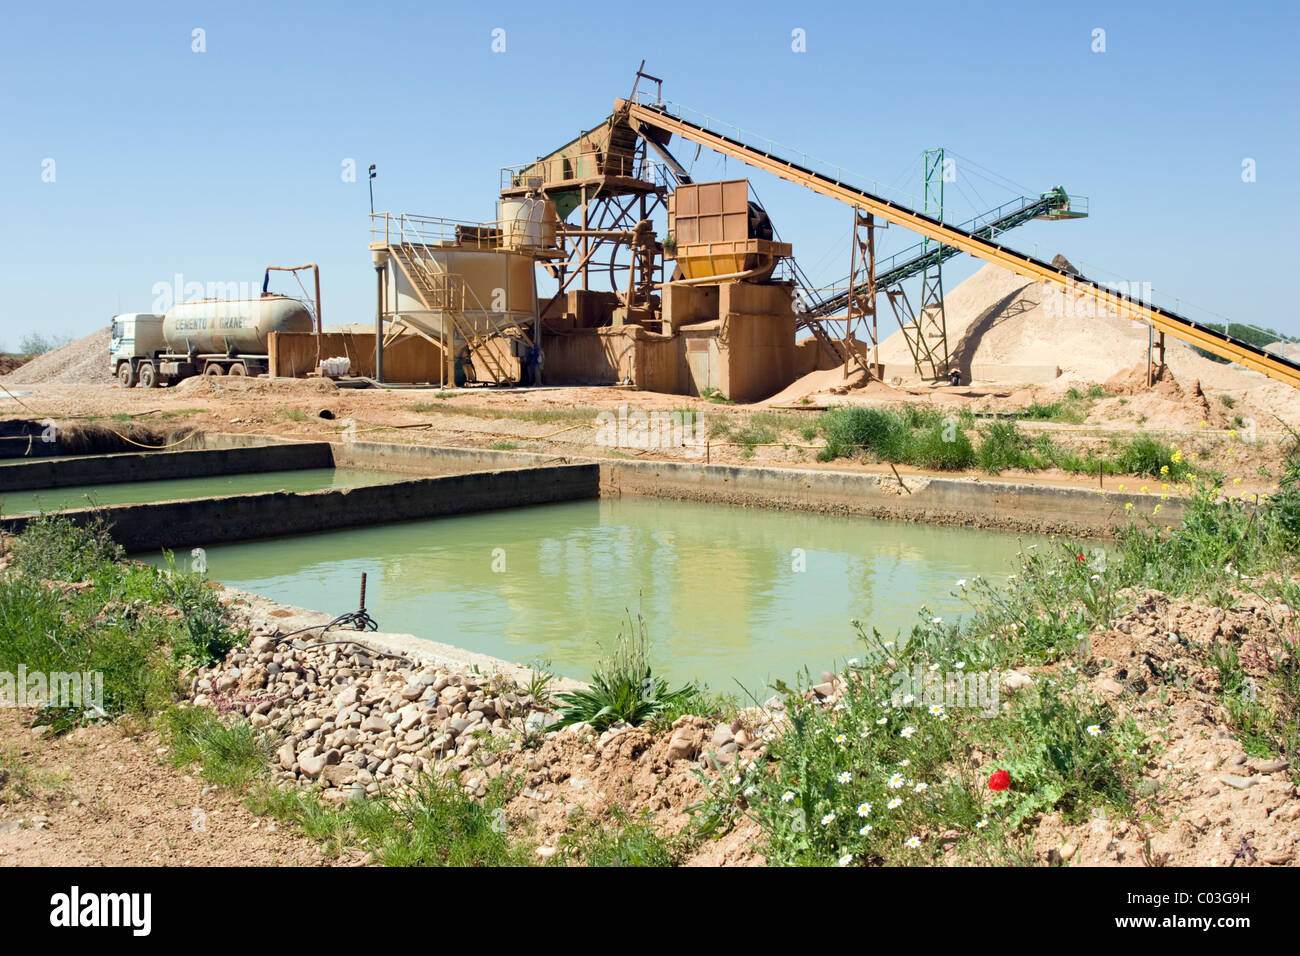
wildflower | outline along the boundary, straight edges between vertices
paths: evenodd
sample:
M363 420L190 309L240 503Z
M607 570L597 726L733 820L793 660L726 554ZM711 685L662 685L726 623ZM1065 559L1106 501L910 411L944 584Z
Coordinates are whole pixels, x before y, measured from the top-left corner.
M1140 489L1141 493L1146 494L1148 491L1148 487L1147 485L1143 485Z
M1126 489L1126 485L1121 483L1118 487L1119 492L1124 492Z
M856 658L850 658L847 662L848 665L854 667L859 664L859 660Z
M891 810L896 809L902 805L902 800L899 798L894 798L889 801L887 807Z
M924 793L928 788L928 784L922 782L918 782L913 789L914 792L919 793Z
M837 777L838 782L842 784L846 784L850 782L852 778L851 773L846 771L840 773Z
M741 779L738 775L730 777L730 782L733 786L737 786L741 783Z
M1236 485L1240 484L1242 479L1239 477L1235 477L1231 480L1233 484Z
M931 674L938 670L940 665L937 663L933 663L929 665L928 670Z
M872 825L868 824L860 828L859 833L860 835L865 836L869 834L873 829Z
M857 811L857 815L860 817L868 817L873 808L871 803L865 802L858 806Z
M834 738L834 742L839 743L845 743L847 738L845 734L841 733L842 734L837 734Z
M888 782L887 786L891 789L900 789L904 784L904 779L901 774L895 773Z
M915 702L915 696L909 693L905 695L902 699L902 704L905 706L909 706Z
M935 625L942 624L942 617L934 617L931 623Z
M910 837L905 841L905 845L909 848L915 849L921 845L921 841L919 837L914 835Z
M955 663L954 667L959 670L965 669L966 663L967 662L961 661Z
M824 732L824 728L819 727L814 729L814 735L816 736L821 734Z
M916 732L916 728L910 725L903 728L900 732L900 736L906 739L910 739Z
M976 827L978 829L983 829L987 827L989 823L988 819L984 818L977 822Z
M1176 464L1182 463L1184 457L1182 452L1180 449L1176 449L1171 456L1171 461Z
M903 760L899 761L897 765L901 767L906 767L910 765L910 758L904 758Z
M882 717L877 720L875 724L884 726L888 721L888 717Z
M846 853L839 858L838 865L841 867L846 867L853 861L853 855L849 853Z
M1100 725L1091 725L1086 728L1090 736L1097 737L1102 733Z
M1162 507L1162 504L1157 504L1154 508L1152 514L1153 516L1158 515Z
M859 736L863 739L867 738L871 734L870 728L861 732Z
M989 789L996 792L1000 792L1009 789L1011 781L1009 772L1005 770L999 769L992 774L988 781L988 785Z
M755 787L751 785L745 788L743 795L747 797L751 797L757 792Z
M1160 475L1163 477L1169 475L1169 469L1168 465L1162 465L1160 469Z
M833 812L829 812L821 818L821 823L823 826L827 826L835 820L835 815Z
M943 705L938 704L930 706L929 710L931 715L937 717L942 717L944 714L944 709Z
M1134 506L1132 502L1127 502L1125 505L1125 511L1131 511Z
M784 803L788 803L794 801L795 795L792 791L786 790L782 795L780 799Z
M966 578L956 580L956 586L963 589L967 586Z

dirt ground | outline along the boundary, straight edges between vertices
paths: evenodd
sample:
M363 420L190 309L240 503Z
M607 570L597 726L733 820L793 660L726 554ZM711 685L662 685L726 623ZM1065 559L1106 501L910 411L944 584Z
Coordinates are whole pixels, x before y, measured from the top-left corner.
M193 430L275 435L279 437L338 441L348 439L461 447L497 448L555 455L698 461L701 456L686 448L611 448L600 444L596 421L598 412L694 412L708 445L706 458L711 463L866 471L890 474L890 465L841 459L826 464L815 461L820 440L803 435L820 410L833 403L888 405L917 403L955 412L965 407L979 414L1005 413L1059 398L1063 389L899 388L878 383L845 395L828 395L811 404L778 409L713 403L701 399L618 387L552 388L529 390L343 389L323 380L193 378L168 389L124 389L115 384L6 386L14 396L0 392L0 416L74 423L89 421L124 431L133 424L167 428L178 438ZM1266 493L1276 488L1285 430L1260 412L1245 423L1236 420L1246 406L1207 400L1177 382L1097 401L1082 425L1021 421L1025 433L1049 432L1058 445L1103 448L1113 438L1143 429L1183 449L1194 466L1213 468L1241 481L1233 486L1233 493ZM1052 469L1034 472L1008 471L994 477L980 471L948 472L948 476L1096 488L1096 479ZM773 432L776 440L748 449L730 433L758 423ZM1113 489L1125 480L1107 476L1105 486ZM907 475L917 470L900 465L896 470Z
M171 766L157 733L134 734L126 723L81 728L51 740L34 735L17 710L0 709L0 866L178 866L287 865L318 866L328 862L309 840L277 830L274 821L252 815L236 796Z

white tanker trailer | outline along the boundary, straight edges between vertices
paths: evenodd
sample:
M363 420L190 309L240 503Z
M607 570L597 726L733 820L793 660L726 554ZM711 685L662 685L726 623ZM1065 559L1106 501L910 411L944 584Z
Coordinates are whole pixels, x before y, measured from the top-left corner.
M176 305L163 316L152 314L126 314L114 316L110 349L110 369L126 388L139 383L145 389L172 383L194 375L222 375L257 376L269 371L268 336L271 332L313 332L316 325L310 311L299 300L279 295L264 295L258 299L193 301Z

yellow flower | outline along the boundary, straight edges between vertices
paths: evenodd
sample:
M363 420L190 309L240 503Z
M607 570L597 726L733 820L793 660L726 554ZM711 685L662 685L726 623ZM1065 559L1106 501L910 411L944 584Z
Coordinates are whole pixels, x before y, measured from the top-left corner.
M1242 479L1239 477L1234 477L1233 480L1233 484L1236 485L1240 484Z
M1171 460L1176 464L1180 464L1183 460L1183 454L1180 449L1176 449L1171 456Z
M1147 485L1143 485L1140 489L1141 493L1145 494L1146 493L1148 492L1148 487Z
M1158 515L1161 509L1162 505L1157 504L1153 510L1152 514L1153 516Z
M1126 484L1121 484L1117 487L1120 492L1124 492L1126 488Z
M1127 502L1125 505L1125 511L1131 511L1134 506L1132 502Z
M1169 475L1169 465L1162 465L1160 469L1160 475L1163 477Z

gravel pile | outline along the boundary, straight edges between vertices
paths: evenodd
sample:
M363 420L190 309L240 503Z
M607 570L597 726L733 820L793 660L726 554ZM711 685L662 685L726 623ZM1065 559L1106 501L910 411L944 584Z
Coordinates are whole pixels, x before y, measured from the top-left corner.
M3 378L6 384L89 384L113 382L114 378L108 367L108 355L111 338L111 327L106 327L28 361Z

